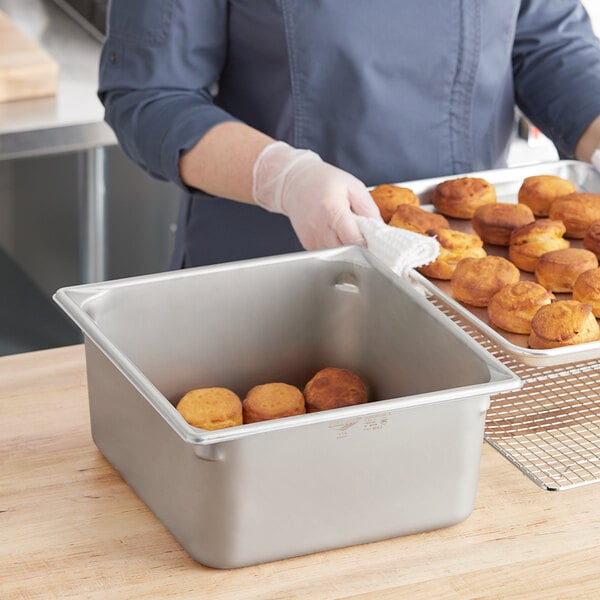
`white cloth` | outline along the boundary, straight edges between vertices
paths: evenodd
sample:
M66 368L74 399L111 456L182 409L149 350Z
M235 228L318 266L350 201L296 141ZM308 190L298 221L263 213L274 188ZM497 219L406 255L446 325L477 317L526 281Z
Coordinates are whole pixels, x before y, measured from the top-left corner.
M407 277L409 270L432 262L438 256L440 247L438 241L434 238L396 227L392 227L378 220L364 217L356 216L359 228L367 243L367 248L380 260L388 266L396 273L403 277Z

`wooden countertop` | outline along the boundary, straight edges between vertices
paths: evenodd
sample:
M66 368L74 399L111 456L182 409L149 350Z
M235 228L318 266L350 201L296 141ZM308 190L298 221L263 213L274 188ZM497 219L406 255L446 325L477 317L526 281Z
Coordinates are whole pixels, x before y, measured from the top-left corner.
M90 598L95 599L143 598L246 599L340 599L367 600L464 598L600 598L600 483L556 493L542 490L485 443L475 512L465 521L451 528L235 570L213 570L194 562L106 461L94 445L90 435L83 346L74 346L0 358L0 599Z

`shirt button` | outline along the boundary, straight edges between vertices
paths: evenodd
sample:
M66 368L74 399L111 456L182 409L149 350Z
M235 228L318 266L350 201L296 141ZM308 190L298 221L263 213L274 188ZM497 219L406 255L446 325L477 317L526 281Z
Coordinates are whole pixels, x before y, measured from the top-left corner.
M112 64L116 64L118 61L118 56L116 52L111 52L109 56L109 62Z

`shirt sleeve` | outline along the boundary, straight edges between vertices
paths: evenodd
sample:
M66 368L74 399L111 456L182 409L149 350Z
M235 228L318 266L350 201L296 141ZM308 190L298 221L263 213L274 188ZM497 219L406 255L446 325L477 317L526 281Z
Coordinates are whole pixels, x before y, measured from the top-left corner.
M111 0L107 36L101 52L98 95L105 108L105 119L114 130L123 149L129 157L154 177L172 181L187 190L179 175L179 157L196 144L206 132L219 123L237 119L214 104L211 91L217 83L226 58L227 40L227 0Z
M587 127L600 113L600 43L594 35L588 15L579 0L522 0L518 19L513 50L513 62L516 102L525 115L546 135L553 140L562 156L572 157L579 139Z

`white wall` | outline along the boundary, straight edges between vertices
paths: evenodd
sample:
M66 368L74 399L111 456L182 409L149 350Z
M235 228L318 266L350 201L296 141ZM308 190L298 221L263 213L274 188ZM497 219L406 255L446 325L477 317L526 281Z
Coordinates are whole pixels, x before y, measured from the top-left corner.
M591 17L594 28L596 35L600 37L600 0L582 0L582 3L585 7Z

